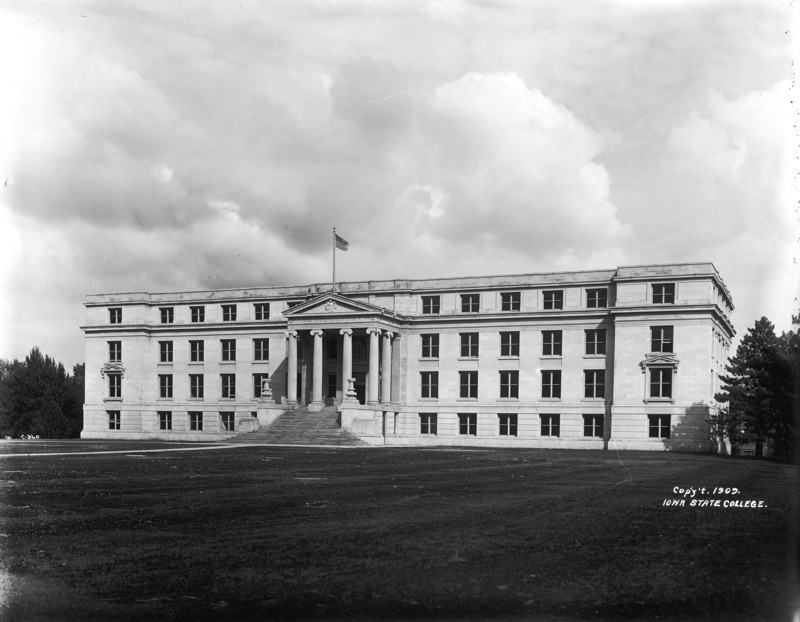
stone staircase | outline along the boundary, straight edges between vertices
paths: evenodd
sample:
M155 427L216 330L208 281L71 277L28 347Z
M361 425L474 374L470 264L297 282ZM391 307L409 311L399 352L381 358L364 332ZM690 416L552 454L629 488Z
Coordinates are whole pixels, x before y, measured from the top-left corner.
M341 429L339 421L339 414L334 406L326 406L323 410L316 412L310 412L304 407L289 411L277 418L269 427L261 428L252 432L242 433L224 442L230 443L255 444L316 445L345 446L354 446L367 444L354 435Z

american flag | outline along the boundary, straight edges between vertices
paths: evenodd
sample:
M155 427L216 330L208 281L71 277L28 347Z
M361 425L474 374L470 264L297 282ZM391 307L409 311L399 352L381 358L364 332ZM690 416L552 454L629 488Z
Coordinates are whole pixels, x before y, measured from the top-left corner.
M348 251L349 243L345 239L341 237L337 234L333 234L335 235L335 247L343 251Z

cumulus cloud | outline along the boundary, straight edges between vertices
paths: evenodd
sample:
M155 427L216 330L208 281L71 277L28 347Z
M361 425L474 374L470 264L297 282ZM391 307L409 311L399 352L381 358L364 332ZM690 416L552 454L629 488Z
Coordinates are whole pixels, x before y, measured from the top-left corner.
M600 159L604 142L601 135L575 118L568 110L536 89L528 88L519 76L513 73L493 74L470 73L435 90L424 131L432 140L429 150L434 156L428 178L449 195L447 214L433 225L437 233L451 240L471 244L480 240L504 243L533 261L559 249L576 248L588 253L600 244L612 246L623 242L629 231L616 217L616 209L609 198L609 176Z
M780 81L767 90L750 92L732 100L713 93L700 109L691 110L671 131L657 173L653 173L653 194L647 219L641 219L637 226L641 242L649 247L640 251L648 259L672 255L687 260L711 259L715 262L732 290L745 325L738 325L743 332L766 303L773 309L770 317L785 327L797 307L799 275L795 264L798 230L790 193L792 185L787 129L790 125L791 113L788 81Z

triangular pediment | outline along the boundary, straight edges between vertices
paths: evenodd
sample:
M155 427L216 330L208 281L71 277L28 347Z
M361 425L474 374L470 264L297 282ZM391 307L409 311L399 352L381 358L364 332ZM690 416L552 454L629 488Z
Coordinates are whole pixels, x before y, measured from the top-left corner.
M679 361L675 354L671 353L650 353L645 355L645 359L639 363L643 371L648 367L657 366L669 366L677 368Z
M296 319L309 316L355 314L369 313L371 314L385 312L387 309L359 301L355 301L340 295L327 293L312 298L283 312L287 318Z
M124 375L125 371L124 367L119 363L113 363L109 362L109 363L104 364L100 371L102 376L106 376L108 374L119 374Z

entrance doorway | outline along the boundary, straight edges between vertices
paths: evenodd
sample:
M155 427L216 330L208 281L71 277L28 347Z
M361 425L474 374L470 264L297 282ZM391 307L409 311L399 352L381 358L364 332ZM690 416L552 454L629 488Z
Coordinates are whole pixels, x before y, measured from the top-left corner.
M328 373L327 375L326 396L330 402L332 405L335 401L337 393L337 373Z

